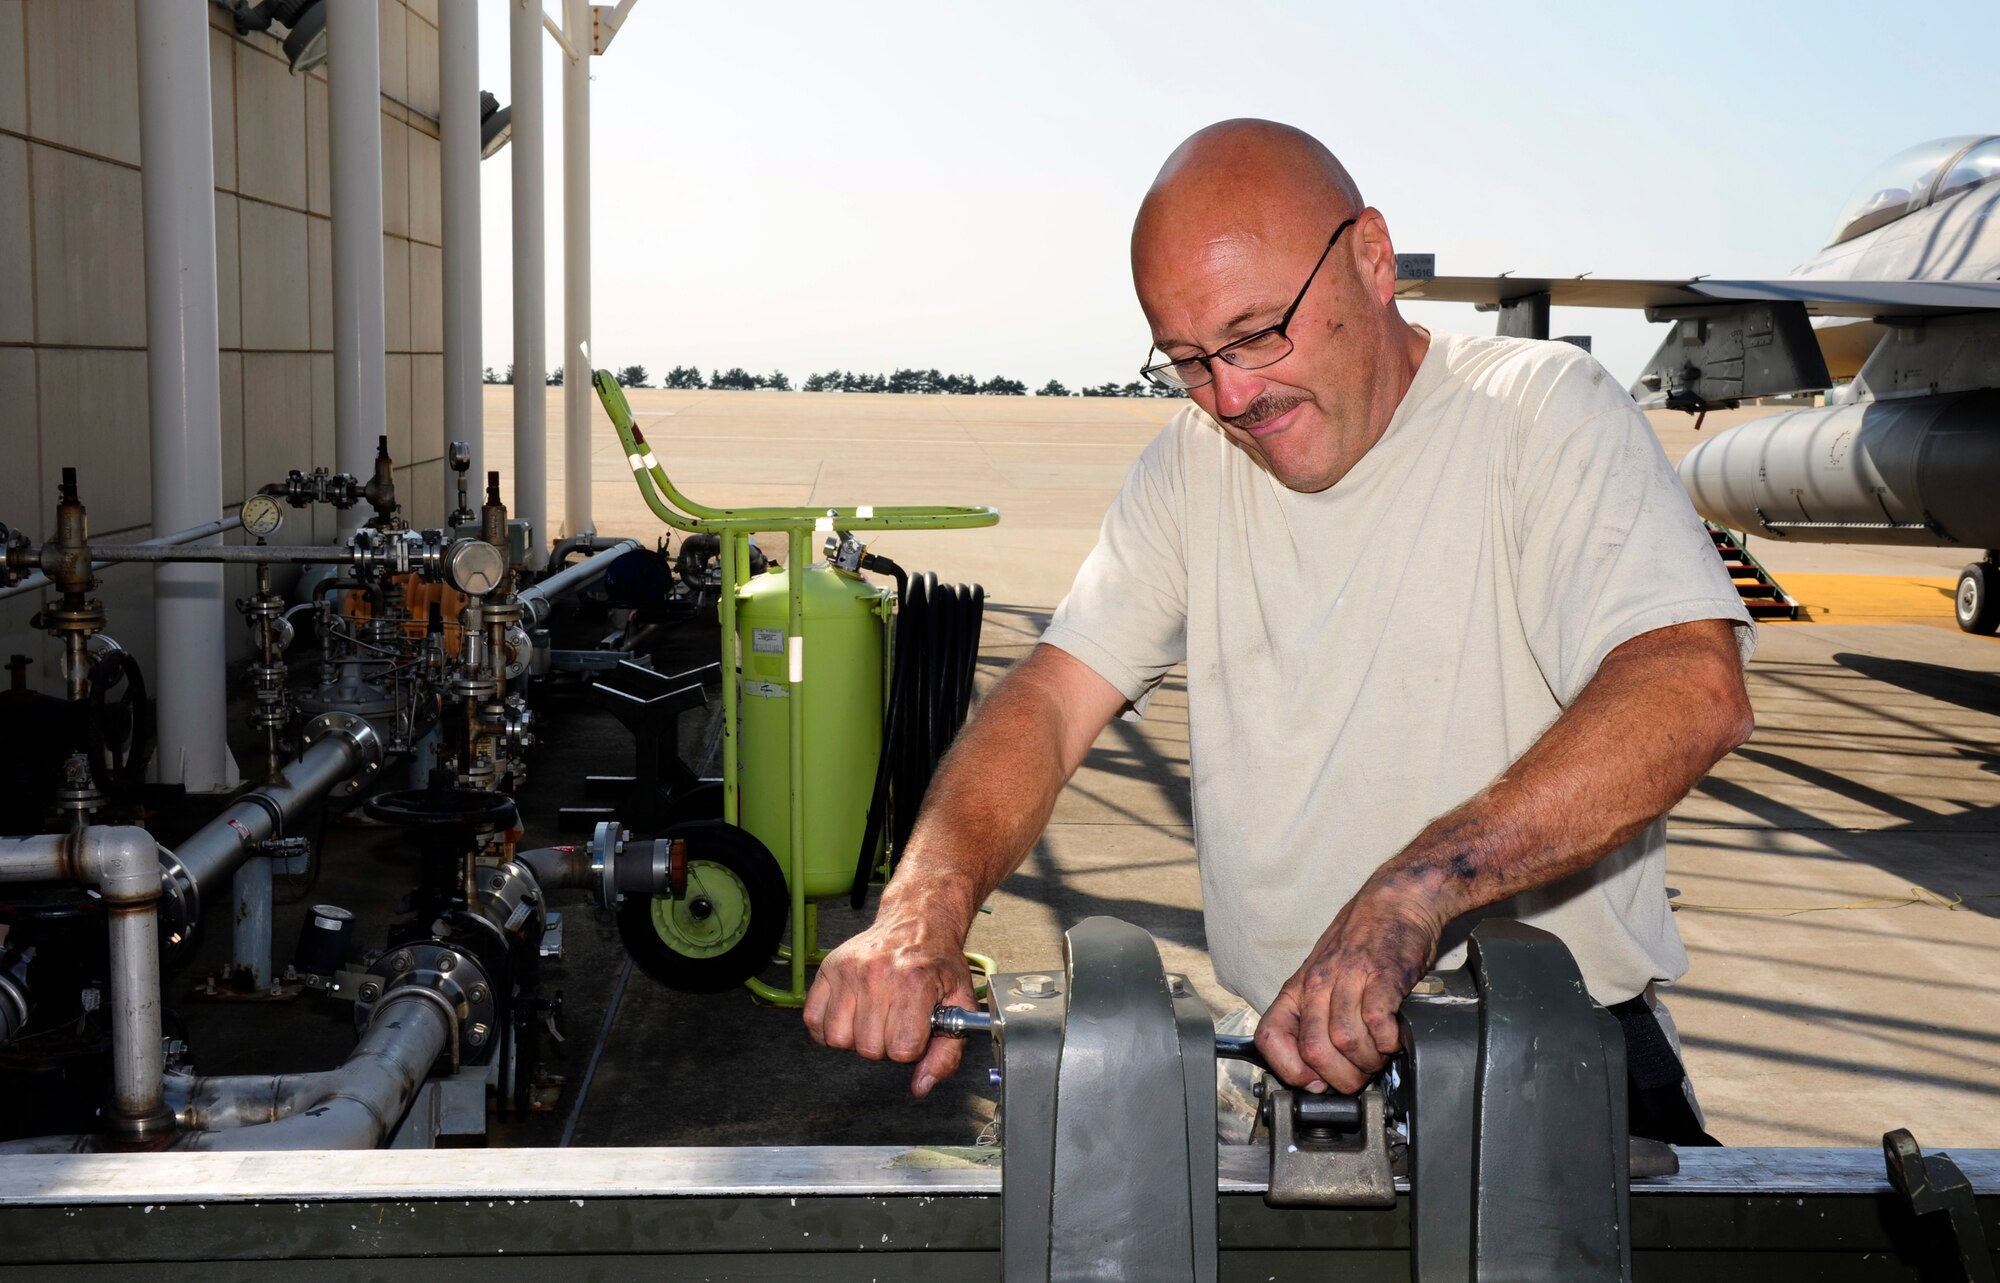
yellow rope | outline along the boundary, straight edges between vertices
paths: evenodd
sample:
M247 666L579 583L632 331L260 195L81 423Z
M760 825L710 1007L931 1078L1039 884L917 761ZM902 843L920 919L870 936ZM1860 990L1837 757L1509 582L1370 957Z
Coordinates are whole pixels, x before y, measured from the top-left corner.
M1959 892L1939 893L1919 885L1912 885L1908 896L1882 896L1840 904L1815 906L1763 906L1703 903L1674 898L1669 901L1671 908L1736 913L1773 913L1788 916L1818 912L1857 910L1875 908L1899 908L1925 904L1954 912L1973 900L2000 899L2000 892L1968 893Z

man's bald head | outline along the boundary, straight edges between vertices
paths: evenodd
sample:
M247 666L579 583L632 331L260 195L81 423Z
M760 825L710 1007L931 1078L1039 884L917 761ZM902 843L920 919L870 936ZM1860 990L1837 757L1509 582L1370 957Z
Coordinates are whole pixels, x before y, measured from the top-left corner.
M1286 487L1311 493L1335 484L1384 431L1427 346L1427 336L1404 323L1394 307L1394 250L1383 215L1365 206L1350 174L1323 144L1295 127L1243 118L1213 124L1190 137L1169 156L1141 204L1131 246L1134 281L1157 350L1186 369L1194 402ZM1230 346L1268 335L1283 324L1283 332L1254 349Z
M1260 119L1234 119L1213 124L1188 137L1166 160L1144 198L1135 223L1132 249L1135 274L1141 273L1143 261L1193 239L1235 235L1275 244L1299 234L1324 238L1331 226L1360 212L1364 205L1355 182L1337 158L1321 142L1295 127Z

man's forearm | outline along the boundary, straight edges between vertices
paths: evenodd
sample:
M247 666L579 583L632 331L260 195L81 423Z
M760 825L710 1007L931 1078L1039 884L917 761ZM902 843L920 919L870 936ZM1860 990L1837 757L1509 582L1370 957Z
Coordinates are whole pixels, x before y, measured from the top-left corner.
M1644 634L1614 649L1575 701L1500 778L1462 805L1438 818L1371 878L1371 888L1418 891L1435 904L1439 923L1578 872L1627 841L1678 802L1714 763L1747 738L1753 725L1729 622L1709 619Z

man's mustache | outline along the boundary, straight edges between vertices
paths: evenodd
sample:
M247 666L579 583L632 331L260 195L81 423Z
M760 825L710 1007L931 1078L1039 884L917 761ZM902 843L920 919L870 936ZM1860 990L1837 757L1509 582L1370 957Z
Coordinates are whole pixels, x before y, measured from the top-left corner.
M1220 418L1222 422L1241 431L1247 431L1282 415L1308 399L1302 396L1273 393L1265 393L1257 398L1240 415Z

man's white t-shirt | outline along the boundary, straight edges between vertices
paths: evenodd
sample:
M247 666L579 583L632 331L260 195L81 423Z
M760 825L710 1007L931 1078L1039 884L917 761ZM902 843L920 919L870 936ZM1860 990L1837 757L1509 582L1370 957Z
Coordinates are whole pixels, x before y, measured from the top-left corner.
M1042 637L1099 673L1136 706L1176 663L1186 662L1194 825L1209 947L1219 981L1261 1011L1368 875L1436 818L1486 786L1537 739L1619 643L1652 630L1709 617L1734 621L1746 663L1755 633L1719 558L1643 416L1597 361L1571 344L1437 334L1383 436L1336 485L1318 494L1288 491L1192 405L1169 422L1133 467L1070 593ZM1594 997L1608 1005L1684 973L1688 964L1664 894L1664 821L1577 875L1486 909L1549 929L1568 944ZM1448 932L1439 966L1459 965L1470 920Z

